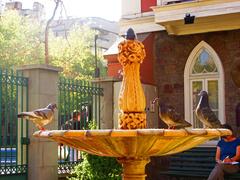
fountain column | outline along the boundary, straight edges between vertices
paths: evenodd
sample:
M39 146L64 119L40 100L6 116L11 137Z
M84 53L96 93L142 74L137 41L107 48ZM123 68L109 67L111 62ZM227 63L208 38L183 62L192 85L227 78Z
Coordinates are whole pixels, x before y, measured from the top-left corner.
M119 116L119 129L141 129L146 128L146 112L145 114L146 101L143 89L141 84L140 77L140 65L143 61L146 55L145 51L144 46L140 41L135 40L135 35L134 30L130 28L127 32L127 39L121 42L118 46L119 52L118 59L123 68L123 79L119 95L119 100L118 102L120 111ZM134 157L129 158L126 157L122 158L118 158L118 162L122 164L123 169L122 180L145 180L146 175L145 172L145 168L146 164L150 162L149 157L145 158L141 157Z
M146 175L145 172L145 168L146 164L150 162L150 161L149 157L145 158L136 158L138 159L132 158L118 158L118 162L122 164L123 168L123 172L122 177L123 180L145 180Z
M120 91L118 105L119 103L119 108L121 112L119 115L119 129L141 129L146 128L146 115L145 111L146 103L145 97L142 86L140 80L140 65L143 61L146 55L145 50L143 44L135 39L135 35L132 29L130 28L127 33L127 39L121 42L118 46L119 51L118 58L119 62L123 67L123 79Z

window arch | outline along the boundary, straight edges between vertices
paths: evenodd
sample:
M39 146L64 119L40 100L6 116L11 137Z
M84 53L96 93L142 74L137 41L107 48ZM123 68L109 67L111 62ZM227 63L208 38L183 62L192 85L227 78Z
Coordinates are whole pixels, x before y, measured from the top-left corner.
M209 92L209 100L210 106L215 113L218 117L221 123L225 123L225 112L224 89L224 73L221 61L217 54L211 46L202 40L192 51L189 56L186 63L184 73L184 85L185 115L185 119L189 121L193 126L195 128L199 128L203 127L202 123L197 119L196 119L194 111L199 100L198 93L201 90L205 90Z

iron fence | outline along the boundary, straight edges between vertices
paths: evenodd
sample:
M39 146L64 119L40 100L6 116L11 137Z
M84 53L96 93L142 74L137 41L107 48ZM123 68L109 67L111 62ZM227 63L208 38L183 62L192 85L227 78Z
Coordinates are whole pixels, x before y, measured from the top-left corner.
M58 111L59 112L58 117L58 129L66 130L69 129L74 130L91 129L90 125L94 122L98 125L100 121L100 97L103 96L103 89L96 84L92 83L88 81L82 81L63 78L60 78L58 86L59 90ZM76 164L81 161L81 152L66 146L58 146L58 157L59 163L58 170L58 174L69 173Z
M27 179L27 168L28 158L27 154L28 148L28 132L27 130L28 126L28 122L17 118L17 114L22 111L26 111L28 106L28 79L22 76L19 72L15 72L12 70L6 70L0 69L0 132L0 169L0 179L10 179L7 175L11 175L12 178L15 175L21 179Z

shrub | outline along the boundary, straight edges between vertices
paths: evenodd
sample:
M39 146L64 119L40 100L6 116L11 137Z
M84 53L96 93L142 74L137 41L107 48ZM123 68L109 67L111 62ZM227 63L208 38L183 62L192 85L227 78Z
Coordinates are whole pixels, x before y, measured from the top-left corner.
M72 173L72 177L67 179L74 180L116 180L121 179L121 165L117 162L115 158L109 157L104 157L83 153L83 160L80 164L75 167Z
M67 178L70 180L116 180L121 179L121 175L122 169L121 165L117 162L116 158L110 157L104 157L93 155L83 152L82 154L83 160L81 163L76 166L71 174L71 177ZM96 125L93 120L93 122L89 124L89 128L92 129L96 129Z

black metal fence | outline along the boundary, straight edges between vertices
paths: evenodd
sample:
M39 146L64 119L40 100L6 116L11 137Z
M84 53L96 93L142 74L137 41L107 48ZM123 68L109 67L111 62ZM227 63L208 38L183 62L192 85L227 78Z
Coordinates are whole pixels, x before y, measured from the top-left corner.
M18 112L26 111L28 107L28 79L24 77L20 74L11 70L4 70L0 69L0 132L0 161L1 159L0 168L0 179L9 179L10 174L12 179L14 175L20 179L27 179L27 170L28 158L27 154L28 148L27 143L28 145L28 122L17 118Z
M90 129L93 122L99 125L100 119L100 98L103 94L103 89L96 84L94 84L88 81L83 81L60 78L58 87L59 91L58 118L58 129L67 130L69 129L74 130ZM76 164L81 161L81 152L72 148L64 146L58 146L58 156L59 164L58 173L60 174L65 173L69 173Z

